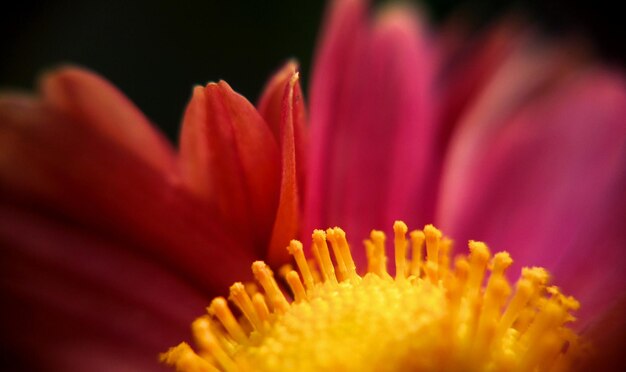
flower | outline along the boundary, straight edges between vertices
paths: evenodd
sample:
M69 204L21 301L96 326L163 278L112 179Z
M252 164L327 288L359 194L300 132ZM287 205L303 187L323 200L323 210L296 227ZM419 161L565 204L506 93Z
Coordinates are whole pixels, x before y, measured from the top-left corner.
M294 65L289 63L270 81L257 109L223 82L196 89L185 114L178 154L152 128L143 115L112 86L91 73L70 67L44 76L38 97L5 94L0 101L0 245L3 249L2 292L5 302L1 341L13 363L49 369L155 369L156 354L186 336L187 325L211 297L236 280L246 280L249 263L265 256L274 267L286 259L285 245L297 232L342 224L350 237L366 237L369 230L402 218L415 227L434 221L456 240L481 239L496 248L510 250L518 265L542 265L549 269L558 285L581 301L579 328L599 346L600 355L623 348L625 275L620 269L625 262L622 222L626 216L624 189L626 93L623 76L569 47L548 42L513 22L504 22L482 37L468 41L457 34L432 36L406 8L389 8L371 24L364 1L340 0L333 2L316 61L310 96L310 135L304 129L304 109ZM356 263L366 259L354 250Z

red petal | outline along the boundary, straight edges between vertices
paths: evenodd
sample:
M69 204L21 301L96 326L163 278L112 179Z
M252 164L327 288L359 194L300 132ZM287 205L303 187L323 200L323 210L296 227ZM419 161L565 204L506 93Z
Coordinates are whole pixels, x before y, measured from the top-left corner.
M106 137L133 152L149 164L162 171L170 171L174 170L175 160L174 153L168 141L163 138L161 134L154 130L145 116L119 91L106 80L86 70L73 67L66 67L45 76L41 83L41 88L44 102L52 106L69 117L89 125L101 135Z
M173 174L165 174L150 166L139 156L114 142L86 123L69 118L49 107L34 100L8 97L0 101L0 190L5 200L45 212L124 242L138 251L157 256L174 269L208 290L224 289L235 277L249 273L248 262L253 256L236 243L232 234L219 218L185 190ZM222 262L213 270L207 270L207 262Z
M279 190L279 154L277 145L268 126L253 106L243 97L234 92L225 82L208 84L206 88L195 88L193 96L185 114L180 145L181 150L180 161L185 181L192 190L216 209L247 243L258 248L257 254L263 254L273 226Z
M285 86L289 81L294 73L296 73L298 66L295 61L288 61L280 70L275 73L266 85L257 106L259 112L266 122L271 130L276 142L280 143L281 134L280 133L283 96L285 92Z
M372 228L390 227L394 219L403 218L413 226L425 223L432 215L438 163L432 158L435 134L433 125L431 95L432 57L425 41L425 36L414 13L404 7L385 11L371 30L366 23L366 16L363 4L357 1L336 2L316 61L311 93L311 159L308 178L305 231L315 228L339 225L345 228L351 240L357 241L367 236Z
M187 337L189 324L206 303L207 298L152 257L137 254L132 248L113 241L108 237L62 222L54 222L47 217L0 205L0 244L3 258L1 265L0 293L3 299L3 314L1 322L3 348L12 354L12 359L3 361L16 369L26 368L34 370L83 370L98 371L128 369L137 370L160 370L155 357L174 343Z
M2 296L9 299L2 325L2 345L9 345L13 358L41 353L46 368L89 370L149 369L156 366L156 353L177 342L187 331L192 309L201 302L198 292L210 296L223 291L235 280L249 277L249 263L254 257L212 210L183 188L175 168L163 171L162 163L138 150L131 134L120 128L129 128L137 123L101 121L92 112L104 112L94 106L85 112L68 102L61 104L49 89L43 102L29 97L4 96L0 101L0 244L3 252ZM92 100L82 96L91 105L110 102L96 94ZM57 81L53 74L47 81ZM87 89L84 94L95 94Z
M271 79L265 88L258 105L260 113L271 129L277 142L282 148L285 135L280 131L284 122L283 118L286 107L285 102L286 88L295 73L297 72L298 66L295 61L288 61ZM306 140L305 107L302 95L298 88L298 95L293 99L299 99L295 103L298 105L300 112L296 112L298 116L293 123L296 159L297 166L296 170L298 181L298 187L301 195L305 182L305 155L307 143Z
M297 176L302 173L300 169L304 163L303 158L303 143L305 115L304 103L300 86L298 73L294 72L283 83L283 95L281 105L280 130L280 140L282 160L282 171L279 203L270 243L268 259L273 265L278 266L289 261L289 256L286 249L290 240L298 237L300 222L300 195L302 195L302 187Z

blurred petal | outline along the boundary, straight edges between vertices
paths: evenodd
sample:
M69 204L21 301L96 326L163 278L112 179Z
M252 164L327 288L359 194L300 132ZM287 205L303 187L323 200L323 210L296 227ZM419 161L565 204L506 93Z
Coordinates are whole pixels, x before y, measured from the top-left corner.
M127 243L138 251L162 260L174 270L211 292L226 287L234 278L248 273L246 261L253 257L252 252L245 252L218 218L188 193L173 174L164 174L143 161L141 157L112 141L86 122L75 120L32 98L6 97L0 100L0 190L3 196L3 201L49 213L56 218L66 219L79 226L96 231ZM215 270L207 270L207 262L222 262Z
M458 24L451 24L444 28L445 35L440 35L439 43L441 48L439 56L440 60L438 64L436 94L441 97L438 107L439 136L437 146L440 152L440 156L444 156L451 136L461 117L491 80L500 67L522 43L526 42L530 32L522 27L522 22L513 18L506 18L477 35L473 34L465 28Z
M505 68L461 124L446 164L438 218L440 225L462 243L471 237L511 252L517 263L511 272L517 273L521 264L544 266L554 274L555 283L580 300L583 306L579 312L582 326L594 316L598 316L626 293L626 275L622 268L626 263L626 234L622 226L626 216L623 192L626 181L626 87L623 77L616 73L590 68L573 73L563 70L569 63L558 63L554 59L572 61L571 54L547 55L540 49L524 55Z
M368 235L371 228L390 226L394 219L401 218L413 226L422 224L431 218L436 187L437 163L432 157L434 132L429 91L432 77L432 56L426 44L424 33L414 13L406 8L391 8L383 12L371 28L367 25L364 5L358 1L336 1L334 5L315 65L311 94L311 157L307 200L306 231L315 228L339 225L346 228L349 238L358 241Z
M267 124L252 105L243 97L234 92L226 82L209 83L206 88L195 87L192 99L186 111L181 135L180 152L180 163L185 183L200 197L209 203L240 236L253 238L243 243L249 246L257 247L256 255L262 255L266 248L265 244L269 238L275 217L279 184L279 156L278 147Z
M81 68L69 67L56 70L43 78L41 84L42 97L45 102L73 119L87 123L101 135L107 137L130 150L150 165L162 171L172 171L175 164L175 158L171 146L151 125L141 111L137 108L117 89L101 77Z
M38 211L33 213L0 204L0 248L3 258L1 263L0 290L3 300L3 317L0 323L3 349L8 355L3 356L4 367L10 369L82 371L139 370L162 370L155 361L157 355L168 347L173 341L185 337L189 323L207 300L200 292L152 257L137 254L132 248L113 241L108 237L67 222L57 222Z
M623 349L626 344L626 319L623 314L626 314L626 297L622 296L610 308L602 313L594 314L593 321L582 331L585 336L593 341L591 358L584 361L584 365L579 369L582 371L622 371L626 370L626 360L623 356Z

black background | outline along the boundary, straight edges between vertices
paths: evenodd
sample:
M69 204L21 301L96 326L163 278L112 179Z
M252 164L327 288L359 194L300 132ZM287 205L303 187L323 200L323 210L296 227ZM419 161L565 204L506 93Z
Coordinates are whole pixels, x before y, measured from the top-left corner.
M45 1L27 0L3 5L0 15L0 87L32 90L37 75L46 69L66 63L78 64L99 72L119 87L172 139L176 138L182 113L194 85L221 79L228 81L236 90L255 102L267 77L287 59L294 57L300 61L305 85L324 8L324 0L285 1L188 0L174 1L123 1L119 0L97 1ZM611 2L569 1L471 1L431 0L424 4L434 24L443 20L452 12L463 11L479 25L506 10L525 11L532 20L542 23L544 30L559 33L574 31L589 36L608 61L623 66L624 56L624 28L616 1L610 10L607 6Z

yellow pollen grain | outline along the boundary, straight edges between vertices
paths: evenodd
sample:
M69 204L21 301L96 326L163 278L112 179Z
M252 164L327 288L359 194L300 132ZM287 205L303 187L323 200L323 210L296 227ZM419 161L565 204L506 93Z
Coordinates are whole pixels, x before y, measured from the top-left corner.
M181 371L545 371L567 371L585 355L584 344L568 326L575 319L571 313L581 306L574 298L563 295L557 287L550 286L547 270L535 267L523 269L519 280L512 287L505 273L513 261L507 252L492 254L483 242L469 241L469 255L457 255L451 265L452 241L431 225L410 232L402 220L393 224L395 278L388 273L384 231L373 230L365 242L367 269L359 275L344 231L337 227L313 231L311 246L314 260L307 259L301 243L293 239L287 248L296 263L279 269L280 277L275 278L269 267L260 260L252 264L252 271L260 287L237 282L231 286L229 298L233 311L224 297L218 297L212 301L206 314L193 322L192 329L196 350L183 342L160 356L161 360Z

